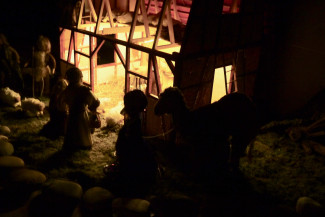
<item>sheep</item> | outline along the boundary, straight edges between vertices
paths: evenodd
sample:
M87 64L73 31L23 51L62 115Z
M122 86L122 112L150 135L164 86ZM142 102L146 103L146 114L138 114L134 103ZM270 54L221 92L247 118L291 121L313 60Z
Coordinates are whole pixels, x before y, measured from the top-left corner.
M0 89L0 101L3 103L12 107L17 107L21 105L21 98L20 94L12 90L8 87L5 87Z
M21 106L23 111L25 111L31 116L39 116L43 115L43 112L45 108L45 103L35 98L25 98L25 99L21 101Z

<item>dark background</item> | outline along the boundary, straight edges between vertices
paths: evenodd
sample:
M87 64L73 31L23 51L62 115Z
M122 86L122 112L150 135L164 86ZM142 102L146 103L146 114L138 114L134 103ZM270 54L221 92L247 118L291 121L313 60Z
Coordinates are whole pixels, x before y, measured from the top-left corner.
M41 34L50 38L52 45L52 52L56 58L59 50L58 43L59 45L59 24L61 13L59 5L65 2L64 1L56 0L20 0L10 1L1 1L0 6L0 32L5 34L10 45L17 50L21 57L21 62L24 63L30 56L32 52L32 47L38 36Z

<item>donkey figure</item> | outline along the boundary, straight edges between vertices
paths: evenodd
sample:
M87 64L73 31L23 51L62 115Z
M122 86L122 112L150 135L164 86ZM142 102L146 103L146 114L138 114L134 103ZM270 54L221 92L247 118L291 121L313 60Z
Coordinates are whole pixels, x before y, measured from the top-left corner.
M239 93L232 93L223 97L218 101L208 105L204 106L192 111L186 105L182 92L176 87L170 87L160 94L159 99L154 110L155 114L159 116L166 114L171 115L175 131L174 143L183 147L190 146L192 155L189 157L197 162L192 165L196 165L201 162L204 166L197 170L212 169L222 171L228 170L230 166L237 170L240 157L244 155L247 147L256 134L257 130L257 123L255 107L252 101L246 95ZM214 173L213 171L208 173Z

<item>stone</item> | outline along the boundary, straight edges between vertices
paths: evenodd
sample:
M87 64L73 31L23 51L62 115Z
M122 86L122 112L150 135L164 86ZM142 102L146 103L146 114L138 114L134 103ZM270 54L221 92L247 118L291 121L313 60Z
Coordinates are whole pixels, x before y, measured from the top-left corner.
M11 133L11 131L9 127L4 125L0 125L0 135L9 136Z
M300 216L311 217L320 217L325 216L325 207L322 205L317 201L311 198L307 197L299 197L296 204L296 211Z
M8 182L8 174L14 170L17 169L23 168L25 165L24 161L20 158L15 156L0 156L0 183L4 182Z
M48 182L44 184L42 189L42 193L32 200L29 207L29 215L35 217L41 217L45 216L50 217L71 217L74 211L77 207L81 200L83 193L82 187L77 183L72 181L66 180L54 179L56 180L48 180Z
M9 179L11 185L18 186L39 186L46 182L47 177L41 172L39 171L26 168L21 168L19 169L13 170L9 175L8 179Z
M14 149L13 145L9 142L5 140L0 140L0 156L9 156L13 154L14 153Z
M0 140L3 140L8 141L8 137L4 135L0 135Z
M25 204L29 199L32 193L36 190L41 187L44 182L45 182L46 178L44 174L38 171L25 168L15 168L7 175L3 184L0 196L0 202L5 210L3 211L8 211L16 209L21 206Z
M121 217L149 217L150 215L149 209L150 203L149 201L139 198L117 198L113 200L112 204L112 208L114 216Z
M82 201L83 206L83 210L86 216L112 216L112 207L111 205L114 198L114 195L108 190L104 188L95 186L89 189L84 193Z
M0 156L0 171L2 167L3 168L15 168L24 167L25 165L24 160L20 158L15 156Z

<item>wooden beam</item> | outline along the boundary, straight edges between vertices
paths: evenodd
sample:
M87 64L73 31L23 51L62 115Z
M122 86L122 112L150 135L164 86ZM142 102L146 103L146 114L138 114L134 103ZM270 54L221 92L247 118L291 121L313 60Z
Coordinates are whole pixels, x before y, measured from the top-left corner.
M82 0L80 8L80 11L78 17L77 28L80 26L82 18L84 8L85 4L85 0Z
M172 73L175 74L175 67L173 63L169 60L165 59L165 60L169 67Z
M95 53L96 54L103 45L105 42L105 40L101 40L103 41L99 44L101 45L96 46L95 50L91 52L90 56L92 57Z
M133 15L133 17L130 30L129 33L128 43L129 42L131 42L133 38L133 36L135 29L137 21L137 14L140 7L140 0L136 0L136 3Z
M127 41L122 40L114 38L109 37L105 35L99 35L95 33L85 30L79 29L72 27L65 27L65 28L75 32L77 32L89 35L89 36L93 36L115 43L133 48L146 53L151 54L164 58L169 59L174 61L178 59L179 57L179 53L173 52L175 53L170 54L157 50L143 46L127 42Z
M102 18L103 11L104 5L104 3L105 5L104 0L101 0L101 4L99 13L98 18L96 22L95 33L98 34L99 32L99 28Z
M158 46L155 48L158 50L169 49L170 48L181 47L181 45L177 43L172 43L174 44L170 44Z
M175 19L179 21L181 21L178 11L177 6L177 0L172 0L172 2L171 2L173 5L173 11L174 17L173 15L174 19Z
M109 34L115 34L119 33L130 32L132 27L130 26L121 26L123 27L119 26L121 27L108 28L104 28L102 34L106 35ZM145 31L145 27L141 25L142 26L135 26L133 30L131 31L136 32L143 32ZM135 40L134 38L133 40ZM130 39L130 36L129 37Z
M157 95L159 96L161 92L161 85L159 73L159 68L157 62L157 60L156 56L153 56L152 58L154 70L154 73L156 81L157 91Z
M175 43L174 31L172 18L171 17L171 9L170 5L171 4L167 5L167 14L166 12L167 21L169 36L169 40L172 44Z
M143 79L148 80L148 78L144 76L133 71L128 70L127 73L128 71L128 73L141 78Z
M140 6L141 11L143 20L143 22L145 29L146 37L149 37L150 36L149 25L147 14L145 7L145 4L144 0L139 0L141 1Z
M161 8L161 13L159 18L158 25L156 33L155 38L153 45L153 49L156 49L161 32L162 28L163 18L164 18L167 6L170 2L170 0L165 0L163 3L162 10Z
M91 15L92 15L95 22L97 22L97 17L96 12L93 5L91 0L88 0L88 2L90 9Z
M126 68L125 57L124 59L123 55L117 45L118 44L114 44L114 49L116 52L120 60L124 67L125 68Z
M109 0L103 0L106 2L105 6L106 4L106 8L109 18L109 20L111 27L114 27L114 22L112 13L110 4Z

